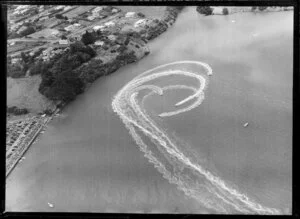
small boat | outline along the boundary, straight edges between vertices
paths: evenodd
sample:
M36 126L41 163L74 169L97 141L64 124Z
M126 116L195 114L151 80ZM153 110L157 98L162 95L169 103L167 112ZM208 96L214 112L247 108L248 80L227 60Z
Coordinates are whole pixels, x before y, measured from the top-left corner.
M248 122L243 125L245 127L246 127L250 124Z
M48 202L48 206L51 208L55 207L54 206L54 205Z
M233 20L230 22L234 23L237 21Z
M212 74L212 72L208 72L208 76L211 76Z

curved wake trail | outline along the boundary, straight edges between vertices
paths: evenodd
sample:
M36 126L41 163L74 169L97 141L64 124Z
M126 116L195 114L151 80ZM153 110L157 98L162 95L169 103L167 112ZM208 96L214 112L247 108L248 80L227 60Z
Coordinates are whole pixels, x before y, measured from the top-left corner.
M113 111L118 114L124 124L144 155L170 183L176 184L178 189L182 190L187 196L193 198L206 207L220 213L268 214L282 214L278 209L265 207L252 200L244 194L238 191L210 171L203 167L202 162L198 159L191 156L192 153L169 136L163 128L158 126L150 117L145 110L144 105L145 100L150 96L155 95L163 96L166 90L188 90L194 93L175 104L176 110L168 112L164 112L158 115L161 118L173 116L182 113L187 112L200 105L205 97L204 92L208 84L208 75L212 75L212 70L208 64L196 61L180 61L159 66L143 73L134 78L119 91L113 99L112 104ZM193 79L198 81L197 86L180 84L163 86L162 87L152 84L158 81L155 79L166 80L173 75ZM145 143L145 138L150 140L155 147Z

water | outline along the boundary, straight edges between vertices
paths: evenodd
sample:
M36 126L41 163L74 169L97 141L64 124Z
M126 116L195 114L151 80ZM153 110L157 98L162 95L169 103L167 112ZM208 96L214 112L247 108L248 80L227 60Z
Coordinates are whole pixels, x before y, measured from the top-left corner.
M192 60L207 63L213 69L213 75L208 77L208 85L204 92L205 98L199 106L188 111L168 117L158 117L159 114L176 110L175 104L194 92L188 89L165 91L163 95L150 95L144 102L144 108L160 129L165 131L169 137L187 154L197 154L199 164L221 179L233 188L265 207L278 209L282 212L291 207L292 117L292 12L283 12L260 14L249 13L220 16L203 17L195 12L194 6L184 9L171 29L150 43L151 54L137 63L131 64L108 76L97 80L87 92L80 96L63 111L63 116L53 120L45 133L37 144L31 146L26 155L27 159L16 167L7 180L6 207L8 211L68 211L103 212L142 212L219 213L218 209L207 208L198 200L187 195L174 184L168 182L140 150L123 123L111 107L112 99L119 90L136 76L143 72L163 64L185 60ZM164 162L167 169L173 168L172 162L167 160L151 141L137 128L137 133L159 159ZM154 85L174 84L183 83L188 86L197 87L197 81L170 75L168 80L159 80ZM185 169L182 174L203 183L205 179L197 176ZM218 200L203 189L198 198L209 200ZM189 65L181 67L193 72L202 72L204 68ZM242 127L245 122L250 123L247 128ZM49 208L48 203L53 203L54 208ZM233 209L227 210L236 213Z

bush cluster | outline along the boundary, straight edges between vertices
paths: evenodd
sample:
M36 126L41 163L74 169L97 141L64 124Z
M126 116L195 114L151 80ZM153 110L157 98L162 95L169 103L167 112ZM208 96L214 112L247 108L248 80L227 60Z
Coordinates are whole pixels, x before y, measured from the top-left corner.
M29 111L25 108L19 108L15 106L11 106L13 107L7 107L7 113L15 115L20 115L27 114Z
M207 16L212 14L213 10L211 7L207 6L198 6L196 9L198 13L203 14Z
M83 81L79 78L79 74L73 71L96 55L95 51L90 47L85 45L81 42L78 41L70 45L70 50L66 53L62 55L59 55L52 60L43 68L42 75L42 80L38 91L48 98L52 100L67 102L72 100L79 94L83 92L84 86Z

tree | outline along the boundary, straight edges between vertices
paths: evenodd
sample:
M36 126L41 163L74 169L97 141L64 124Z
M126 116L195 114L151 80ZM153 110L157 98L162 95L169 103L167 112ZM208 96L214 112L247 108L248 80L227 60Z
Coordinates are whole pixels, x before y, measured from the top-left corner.
M87 30L86 33L82 35L82 37L81 41L86 45L94 43L96 40L96 39L93 34L88 32Z
M212 14L213 10L211 7L207 6L198 6L196 9L198 13L203 14L207 16Z
M29 56L27 55L23 52L21 52L21 57L23 62L26 63L29 61Z
M20 33L21 36L26 36L35 32L35 28L31 26L29 27L28 27L22 31Z
M19 34L15 32L11 32L8 37L10 39L18 38L21 36Z
M257 8L258 7L254 6L251 8L251 11L255 11Z
M61 15L63 14L57 14L56 13L55 18L59 19L63 19L65 18Z
M27 72L23 71L23 69L22 65L18 64L8 64L7 67L7 76L9 76L13 78L17 78L24 77L26 73Z
M141 17L139 18L144 18L145 16L143 13L139 12L138 11L137 16Z
M223 11L223 15L228 15L229 13L227 8L223 8L222 13Z
M46 67L44 63L41 61L36 62L38 63L33 64L33 65L30 69L30 75L35 75L40 74L44 71Z
M261 11L262 11L268 8L265 6L264 7L262 6L257 8Z

